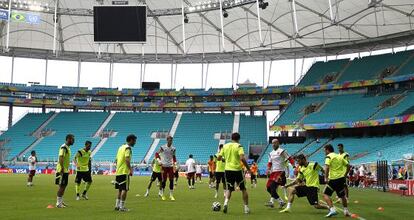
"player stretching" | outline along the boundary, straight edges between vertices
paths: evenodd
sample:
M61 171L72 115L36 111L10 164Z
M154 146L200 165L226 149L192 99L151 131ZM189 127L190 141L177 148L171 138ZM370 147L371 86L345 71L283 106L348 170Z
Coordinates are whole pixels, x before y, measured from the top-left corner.
M350 216L350 213L347 207L347 201L345 197L345 186L346 182L345 177L347 174L347 170L349 170L349 165L348 161L338 154L334 153L334 149L332 145L328 144L324 148L326 156L325 163L325 180L327 184L324 191L324 199L329 207L330 210L326 217L331 217L337 215L336 209L335 208L330 197L333 193L335 191L338 197L341 198L344 209L344 216Z
M189 158L186 162L187 172L187 176L189 189L195 189L194 185L195 183L196 164L196 163L194 159L193 160L193 155L191 154L190 153Z
M223 186L224 196L226 192L226 188L225 171L225 158L223 158L223 156L221 161L217 160L218 157L223 147L223 144L221 144L220 143L218 152L215 156L216 162L215 176L216 182L216 187L214 199L218 197L218 193L220 182L222 182Z
M36 172L36 166L37 160L36 153L35 151L31 151L31 156L28 157L29 168L29 172L27 186L33 186L33 177L35 176Z
M225 175L227 182L227 189L224 203L223 212L227 214L228 208L228 204L232 193L235 189L235 185L237 184L242 192L244 205L244 213L249 215L250 211L248 204L248 194L245 185L245 180L240 161L242 161L248 172L250 172L250 169L244 157L244 152L243 147L239 144L240 138L240 133L233 133L231 137L232 138L232 142L225 144L220 152L217 160L222 161L225 157Z
M161 161L160 161L158 153L155 153L155 155L154 159L153 159L151 164L152 168L152 173L150 181L148 185L147 190L144 196L147 197L149 196L149 191L151 187L153 182L157 179L160 184L162 182L161 171ZM161 188L158 195L161 196Z
M284 188L288 188L289 193L289 197L287 207L279 213L291 212L291 207L294 200L294 196L297 195L297 197L307 197L309 204L313 206L317 209L328 209L328 207L324 205L319 204L318 193L320 185L319 180L319 172L323 170L323 169L318 163L314 162L308 162L306 158L303 154L301 154L295 157L299 165L299 172L296 180L288 185L284 186ZM295 187L290 187L303 182L305 182L305 185L299 185Z
M215 186L213 185L215 181L214 171L215 173L216 166L213 155L210 155L210 158L208 162L209 179L209 188L213 188Z
M284 186L286 183L286 175L285 173L287 161L289 161L293 166L294 161L288 154L285 150L279 147L280 145L277 139L272 139L273 150L269 154L268 166L267 175L271 174L270 175L266 186L268 191L271 196L270 201L265 205L269 207L274 208L274 200L277 200L279 203L279 208L284 208L285 203L279 196L277 192L278 186Z
M256 188L257 184L257 183L258 167L256 163L257 162L253 162L252 166L251 167L251 183L252 187L251 185L252 188Z
M88 201L88 198L86 194L90 187L92 183L92 178L90 170L91 155L91 151L90 151L92 143L90 141L86 141L83 149L78 150L74 158L74 162L76 165L76 170L77 168L75 181L76 185L75 187L76 193L76 200L80 200L80 195L79 193L82 180L85 182L85 187L81 197Z
M55 184L60 186L59 187L57 193L57 200L56 207L59 208L65 208L68 206L64 203L63 198L63 196L65 192L66 187L68 183L69 169L70 160L71 154L70 146L74 145L75 139L75 138L73 134L67 134L65 144L61 145L60 149L59 150L59 158L58 163L56 169L56 173Z
M338 150L339 154L343 159L347 160L348 163L348 165L350 160L349 155L348 153L344 151L344 145L341 143L336 146L338 146ZM348 200L349 191L348 187L348 183L346 181L345 188L345 198ZM346 174L344 174L345 178L347 178L347 174L349 173L350 167L349 165L347 171L346 169ZM340 204L341 200L339 197L337 201L335 202Z
M117 197L115 206L115 210L123 212L130 211L125 206L125 202L127 197L127 193L129 190L130 178L133 174L133 171L131 167L132 149L136 143L137 137L131 134L127 136L126 141L127 143L119 147L116 158L116 180L115 189L118 189Z
M176 155L175 157L176 148L172 145L173 141L173 137L171 136L167 136L167 144L162 146L161 147L158 153L161 158L162 174L162 181L161 188L162 188L161 192L162 196L161 195L162 200L166 200L166 198L164 194L165 189L167 180L167 176L169 180L170 198L170 200L174 201L175 199L173 195L174 185L174 167L176 164Z

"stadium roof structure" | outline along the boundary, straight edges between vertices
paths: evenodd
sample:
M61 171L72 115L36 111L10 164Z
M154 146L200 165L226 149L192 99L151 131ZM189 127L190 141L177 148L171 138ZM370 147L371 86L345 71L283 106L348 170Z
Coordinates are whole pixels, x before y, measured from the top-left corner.
M36 25L23 22L14 22L0 21L0 43L3 51L0 55L49 59L136 63L200 63L245 62L269 60L277 60L347 54L410 45L414 43L414 2L410 0L202 0L140 0L129 0L129 5L146 3L148 7L147 32L147 44L96 44L93 39L93 6L101 4L112 4L112 0L23 0L13 0L10 9L27 13L37 13L42 21ZM0 10L9 10L8 0L0 0ZM228 16L224 18L220 5ZM56 25L54 20L55 8L57 17ZM269 3L266 8L262 7L265 2ZM184 23L184 15L188 20Z

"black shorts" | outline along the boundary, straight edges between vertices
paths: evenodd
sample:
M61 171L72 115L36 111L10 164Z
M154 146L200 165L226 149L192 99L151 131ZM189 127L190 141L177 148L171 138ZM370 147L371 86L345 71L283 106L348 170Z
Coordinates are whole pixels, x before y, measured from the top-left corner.
M179 172L177 171L175 172L174 173L174 177L177 178L179 177Z
M227 184L227 189L231 191L233 191L235 190L235 186L236 184L239 186L240 190L244 190L246 189L244 175L242 170L238 171L227 171L226 169L225 173L225 177Z
M332 196L333 192L336 192L337 196L341 198L345 196L345 189L346 181L345 177L344 177L337 179L333 180L329 180L325 188L324 193L325 194L329 196Z
M75 183L80 184L83 179L84 182L88 182L88 183L92 182L92 178L91 173L90 171L77 171L75 179Z
M209 178L214 178L214 173L213 172L209 172Z
M161 172L157 173L159 172L152 172L151 179L151 181L155 181L157 178L159 182L162 182L162 177Z
M61 186L66 186L68 185L68 181L69 173L63 173L63 176L61 176L61 173L56 173L55 184Z
M29 172L29 176L32 177L34 177L36 173L36 170L30 170Z
M226 182L225 177L225 173L223 172L217 172L216 171L215 176L217 183L223 182L225 184Z
M115 189L128 191L129 189L130 179L129 175L125 174L126 175L118 175L116 176L116 180Z
M318 203L318 190L320 190L316 187L309 187L304 185L300 185L295 187L297 197L304 197L306 196L310 205L317 205Z
M257 178L257 176L253 174L251 174L251 180L256 180Z

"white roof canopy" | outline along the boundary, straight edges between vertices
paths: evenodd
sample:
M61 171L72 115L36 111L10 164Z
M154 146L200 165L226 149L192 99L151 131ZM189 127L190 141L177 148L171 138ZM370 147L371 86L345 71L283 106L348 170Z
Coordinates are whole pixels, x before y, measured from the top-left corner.
M117 62L179 63L222 62L242 62L285 59L334 55L388 48L413 44L414 0L371 0L374 4L369 4L367 0L263 0L270 4L265 10L259 9L261 32L258 23L258 14L255 0L222 0L229 16L223 19L224 49L222 39L221 12L218 6L213 7L219 0L148 0L147 41L146 45L134 44L96 44L93 40L93 6L99 3L95 0L60 0L57 9L58 18L56 36L57 54L53 53L55 0L36 0L44 5L48 4L49 11L38 12L41 18L41 23L37 25L17 22L10 22L10 51L3 50L4 55L26 57L71 60ZM7 21L0 21L0 44L3 49L6 43ZM184 47L181 8L183 2L189 22L185 24L185 49ZM4 4L9 0L0 0L0 9L7 9ZM205 9L192 11L200 5L208 5ZM20 8L17 1L17 10L25 11L30 9ZM137 4L137 0L129 0L129 4ZM113 1L104 1L106 5ZM263 37L261 42L259 31Z

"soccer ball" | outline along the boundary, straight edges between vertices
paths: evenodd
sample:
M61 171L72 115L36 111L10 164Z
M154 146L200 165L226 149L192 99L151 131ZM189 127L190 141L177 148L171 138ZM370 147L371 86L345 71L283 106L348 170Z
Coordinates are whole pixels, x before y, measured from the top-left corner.
M217 212L221 210L221 204L218 202L213 202L212 206L212 210Z

